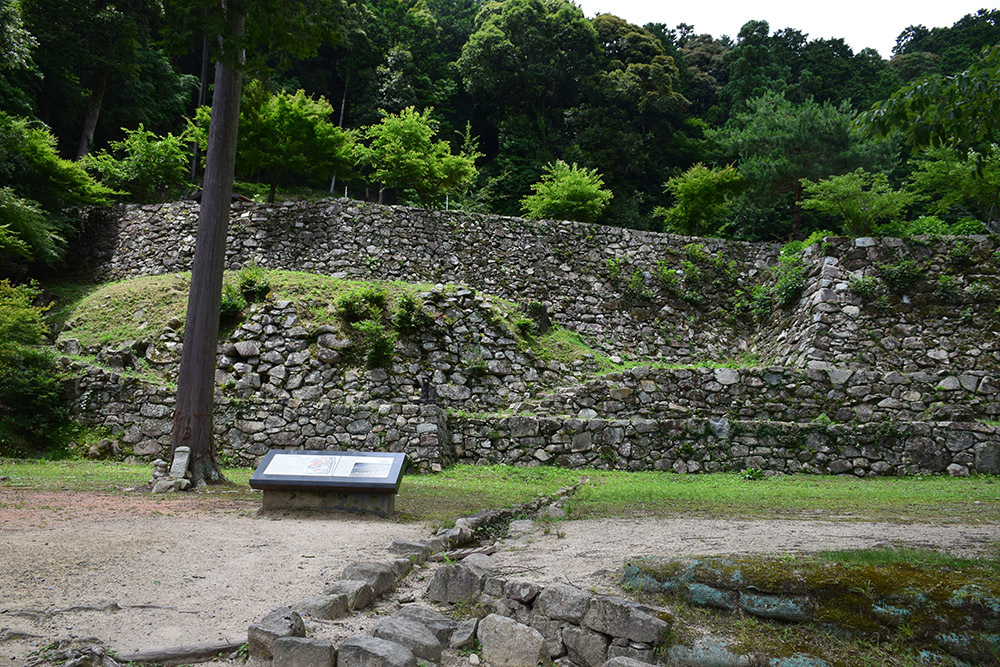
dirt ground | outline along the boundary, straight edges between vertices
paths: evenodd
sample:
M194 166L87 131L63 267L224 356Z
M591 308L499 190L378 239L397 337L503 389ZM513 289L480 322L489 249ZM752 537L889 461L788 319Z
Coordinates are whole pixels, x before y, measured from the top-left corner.
M35 492L0 488L0 665L24 665L28 653L58 637L95 637L121 653L224 640L245 641L247 626L272 609L317 594L352 561L390 559L388 548L393 539L418 539L431 533L426 526L349 515L258 517L256 505L242 501L210 502L184 494L165 500L140 493L126 497L68 492ZM796 552L899 544L943 548L956 553L973 554L1000 541L1000 525L901 524L842 521L676 519L664 520L625 519L573 521L533 527L504 541L496 556L506 576L544 583L560 581L595 590L611 590L625 560L635 556ZM312 623L313 635L338 639L369 629L377 616L422 599L434 569L430 566L413 572L393 595L370 612L334 622Z

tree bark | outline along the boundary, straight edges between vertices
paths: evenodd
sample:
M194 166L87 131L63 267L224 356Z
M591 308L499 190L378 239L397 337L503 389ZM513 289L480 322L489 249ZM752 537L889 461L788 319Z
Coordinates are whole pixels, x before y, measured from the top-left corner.
M171 454L180 446L191 447L189 468L193 487L224 481L216 460L212 424L217 349L226 239L234 175L242 75L239 69L228 64L224 54L216 64L214 91L203 190L189 295L182 354L177 385L178 389L173 421ZM226 13L233 34L242 34L243 16L231 6ZM223 0L223 12L227 3Z
M77 160L87 155L93 143L94 136L101 109L107 82L107 73L104 69L100 69L95 73L94 86L88 100L88 106L81 134L76 156Z
M795 198L793 213L793 240L802 240L801 223L802 197L803 189L801 183L796 185Z

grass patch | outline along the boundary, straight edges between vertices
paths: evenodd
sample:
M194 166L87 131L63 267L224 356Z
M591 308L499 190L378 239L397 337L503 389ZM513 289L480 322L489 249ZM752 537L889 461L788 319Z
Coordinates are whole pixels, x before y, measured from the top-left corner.
M867 567L882 567L898 565L905 565L916 568L930 568L977 573L985 570L993 575L1000 574L1000 541L994 546L995 558L986 560L957 557L947 553L926 549L900 546L872 549L826 551L816 554L817 559L828 562Z
M738 473L693 475L653 472L632 473L591 471L591 483L581 488L567 504L571 518L600 518L626 515L667 516L697 515L707 517L760 518L809 518L813 514L821 514L826 518L854 520L945 521L988 522L1000 520L1000 478L993 476L976 476L967 478L937 477L904 477L861 479L843 476L787 475L748 482Z
M570 519L633 517L775 518L906 521L919 522L936 521L973 523L1000 522L1000 478L990 476L858 479L849 477L785 476L748 482L737 473L678 475L673 473L572 470L546 466L532 467L456 465L436 475L406 475L396 502L400 520L442 523L485 509L513 506L570 485L585 477L590 478L566 504ZM4 485L15 488L115 493L145 485L151 474L151 465L72 460L48 461L4 459L0 461L0 475L11 477ZM246 491L237 497L259 502L260 495L248 487L251 469L225 468L224 474L235 486L207 488L209 495L217 488Z
M126 493L126 489L144 487L152 476L152 465L118 462L74 460L0 459L0 476L10 477L2 487L38 491L70 491L88 493ZM249 488L248 484L252 469L224 468L223 473L232 484L206 488L205 494L210 495L213 491L245 489L247 493L246 499L260 499L260 493Z
M63 283L45 288L58 297L49 317L63 338L77 338L83 346L111 344L127 340L146 339L160 334L173 317L183 322L186 310L190 273L145 277L97 286L82 286Z
M402 520L424 521L447 524L458 517L470 515L482 509L507 507L527 502L542 494L549 494L576 483L585 474L579 471L548 467L525 468L499 465L490 466L456 465L439 474L431 475L407 476L402 483L401 491L396 501L396 508Z

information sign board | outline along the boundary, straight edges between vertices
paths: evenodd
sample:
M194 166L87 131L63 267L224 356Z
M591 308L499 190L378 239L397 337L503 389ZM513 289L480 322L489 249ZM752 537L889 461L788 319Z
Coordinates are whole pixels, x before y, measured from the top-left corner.
M251 477L250 484L252 488L266 490L305 490L374 493L397 493L407 456L402 453L316 451L302 450L271 450L264 457Z

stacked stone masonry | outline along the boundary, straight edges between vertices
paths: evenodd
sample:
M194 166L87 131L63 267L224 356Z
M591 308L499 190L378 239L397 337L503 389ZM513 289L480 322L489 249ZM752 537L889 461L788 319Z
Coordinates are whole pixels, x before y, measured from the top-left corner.
M256 306L219 348L216 436L232 463L252 464L272 446L406 451L422 470L434 470L455 461L561 465L691 472L751 468L784 472L879 474L1000 472L996 419L1000 418L997 243L993 237L944 238L905 243L898 239L827 239L802 253L806 282L797 303L757 320L736 303L741 290L773 284L777 247L697 239L565 222L542 222L330 201L276 206L236 205L233 210L227 265L235 269L250 263L338 276L458 284L427 289L419 297L434 323L418 335L399 339L390 368L369 370L344 364L346 341L335 325L303 325L296 303L269 300ZM182 340L169 329L154 339L116 348L83 350L72 340L60 340L63 352L94 356L104 367L69 361L77 412L85 421L109 427L136 455L156 458L169 446L174 380ZM78 263L97 278L120 278L187 270L193 249L197 204L127 207L105 222L103 245L83 249ZM615 356L647 355L644 365L595 378L593 361L569 364L540 358L501 325L494 297L545 303L553 319ZM419 377L437 388L438 405L419 405ZM160 379L151 382L127 371L150 366ZM637 276L644 288L628 287L620 275ZM892 276L915 266L904 285ZM702 277L701 294L691 277Z

